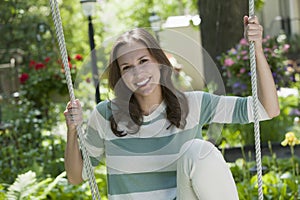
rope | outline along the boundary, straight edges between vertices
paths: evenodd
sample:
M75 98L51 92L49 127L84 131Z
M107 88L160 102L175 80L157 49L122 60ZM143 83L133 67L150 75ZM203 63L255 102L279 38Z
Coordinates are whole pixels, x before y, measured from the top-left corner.
M54 22L56 33L57 38L61 55L64 67L66 79L70 97L70 101L74 102L75 98L73 86L69 67L68 58L64 36L61 19L58 7L57 1L55 0L50 0L50 4L52 16ZM77 134L79 138L79 141L83 158L83 162L88 178L89 185L91 190L93 200L97 200L95 199L101 200L101 199L98 188L93 171L92 165L86 150L84 143L83 133L82 128L81 126L77 126Z
M256 66L256 62L255 49L254 42L250 42L249 50L250 52L250 61L251 79L252 89L253 103L254 123L255 144L256 165L257 171L258 191L258 198L259 200L263 200L263 196L262 185L263 185L262 178L262 170L261 157L260 136L260 129L258 115L258 106L257 85L257 81ZM249 15L250 17L254 17L254 0L249 0Z

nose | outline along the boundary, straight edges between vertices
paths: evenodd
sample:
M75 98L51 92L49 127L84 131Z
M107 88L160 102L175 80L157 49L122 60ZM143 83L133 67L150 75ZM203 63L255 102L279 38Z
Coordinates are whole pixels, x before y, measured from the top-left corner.
M137 76L143 71L143 67L140 65L135 65L133 68L133 73L136 77Z

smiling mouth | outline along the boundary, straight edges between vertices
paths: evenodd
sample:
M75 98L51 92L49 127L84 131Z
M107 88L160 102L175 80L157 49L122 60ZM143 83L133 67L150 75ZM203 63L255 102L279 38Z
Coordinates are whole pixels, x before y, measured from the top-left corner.
M146 85L148 84L146 83L149 83L151 79L151 77L148 78L140 82L136 83L136 84L138 87L142 87Z

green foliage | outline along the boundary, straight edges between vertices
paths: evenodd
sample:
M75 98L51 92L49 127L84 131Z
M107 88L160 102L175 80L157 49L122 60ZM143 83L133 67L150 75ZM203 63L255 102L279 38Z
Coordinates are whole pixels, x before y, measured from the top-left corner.
M5 195L5 190L3 189L5 189L4 185L0 184L0 199L2 199L0 200L5 199L6 193Z
M258 11L262 9L265 3L265 0L255 0L254 4L255 2L255 10Z
M37 181L35 172L29 171L24 174L20 174L15 181L8 189L8 191L6 197L9 200L14 200L21 199L19 200L34 199L32 200L44 199L47 195L55 186L66 174L65 172L62 173L53 180L50 178L48 178L39 182Z
M264 156L262 160L262 164L266 169L263 175L263 189L264 199L269 199L271 200L276 199L283 200L298 199L300 196L300 191L299 184L300 178L299 169L300 159L297 157L297 163L298 173L294 175L289 172L293 169L291 159L293 158L278 159L274 153L272 156ZM239 199L244 200L253 200L258 198L257 193L257 176L253 174L250 169L255 166L255 162L247 162L241 158L231 165L231 170L233 174L234 178L236 182L239 195Z
M16 199L24 199L24 197L27 197L36 191L38 187L36 183L36 178L35 173L34 173L30 171L29 172L19 175L16 180L8 189L7 198L11 200Z
M298 68L300 68L299 63L300 65L300 36L299 34L295 34L287 38L289 44L292 44L290 49L289 52L288 57L293 60L298 61ZM299 71L300 69L298 69L298 73ZM296 62L295 64L297 64ZM297 67L296 65L295 67Z
M35 51L37 49L35 45L36 41L36 31L31 30L36 30L37 24L46 20L44 13L47 9L47 3L44 1L24 1L20 2L12 1L2 1L0 16L0 24L2 25L0 31L1 35L1 39L0 49L8 50L16 48L19 48L23 50L29 55L31 51ZM1 55L6 59L9 53Z
M151 26L149 20L149 18L154 11L161 19L162 24L169 16L183 15L188 14L198 14L197 5L197 0L179 0L181 1L173 0L164 1L154 0L148 0L144 1L134 0L128 0L120 1L116 0L112 0L108 2L104 1L101 5L101 11L95 15L99 16L101 22L105 28L105 32L102 35L104 39L112 37L121 32L126 31L135 27L139 27L150 28Z
M65 142L61 138L56 135L49 133L53 126L57 121L59 119L57 115L50 114L48 115L43 114L40 109L36 108L32 102L25 99L18 99L20 100L13 101L2 111L6 112L10 112L13 118L9 122L13 126L5 131L0 132L0 144L1 148L0 155L1 159L0 164L1 171L0 182L12 183L17 175L26 171L32 169L41 174L57 176L63 169L63 161L59 159L63 156ZM61 109L59 106L49 102L47 109L52 110ZM47 140L49 145L44 145Z
M66 199L81 200L85 199L87 200L92 198L89 188L88 182L76 186L69 184L66 178L66 172L63 172L54 178L50 177L41 180L37 177L35 172L29 171L25 173L18 175L17 179L7 189L7 193L0 193L0 197L4 197L0 199L15 200L39 200L50 199L55 200ZM100 190L101 198L105 200L107 199L106 184L106 173L105 166L101 165L96 168L96 181ZM4 189L4 187L0 185L0 189Z
M263 175L262 179L263 183L263 194L265 199L274 199L285 200L300 199L300 186L299 188L300 175L299 170L300 158L295 155L294 151L294 147L292 144L290 147L291 156L286 158L277 158L276 154L273 151L272 146L270 141L268 147L269 145L270 156L262 156L262 163ZM231 163L231 171L237 184L238 194L239 192L239 198L245 200L258 198L257 191L257 186L256 163L250 159L250 161L246 161L245 155L244 157L235 161L235 163ZM297 138L293 136L293 140L297 141Z
M1 62L9 62L11 57L10 53L12 49L22 49L24 53L21 63L16 63L22 83L19 89L19 98L13 98L9 96L5 97L5 101L1 102L3 116L2 120L11 124L10 128L0 132L0 144L1 148L0 155L0 166L1 170L0 175L0 182L12 183L18 174L24 173L30 169L34 170L38 175L49 176L56 176L64 170L62 157L64 149L65 141L59 137L59 133L51 134L47 134L56 126L58 121L63 120L62 113L69 98L63 99L63 103L57 101L57 97L54 98L53 93L50 93L53 88L59 91L55 93L62 93L66 94L67 88L62 71L61 64L56 61L60 60L57 48L56 41L50 8L48 1L37 0L37 1L30 0L28 1L3 1L0 8L1 40L0 46L1 54L0 53ZM71 56L78 52L84 55L88 48L88 43L80 42L85 39L88 40L87 34L87 24L81 11L81 6L79 2L75 4L70 0L65 0L60 6L67 46ZM82 21L86 26L82 26Z
M291 131L294 127L294 120L295 116L291 115L292 110L298 107L298 100L296 96L291 95L286 97L279 97L280 111L280 115L270 120L260 122L261 141L264 145L269 141L274 142L279 142L283 139L286 132ZM230 146L234 146L254 144L254 133L253 124L226 124L222 132L222 139L226 144Z

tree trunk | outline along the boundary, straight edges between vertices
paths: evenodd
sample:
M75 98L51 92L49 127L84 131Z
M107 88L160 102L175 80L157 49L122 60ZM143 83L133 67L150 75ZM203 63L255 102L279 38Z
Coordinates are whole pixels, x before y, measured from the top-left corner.
M198 6L200 14L202 20L201 24L202 42L203 46L210 54L214 60L218 56L223 52L234 46L243 36L243 16L248 14L248 1L224 0L198 0Z
M230 48L235 46L243 36L243 16L248 14L248 3L246 0L242 1L230 0L198 0L198 7L201 19L202 20L200 25L201 30L202 46L208 53L216 64L220 71L220 67L217 58L222 52L226 52ZM204 68L205 72L205 77L211 77L213 76L209 71ZM204 65L212 61L207 61L207 58L204 58ZM207 80L207 82L211 80Z

